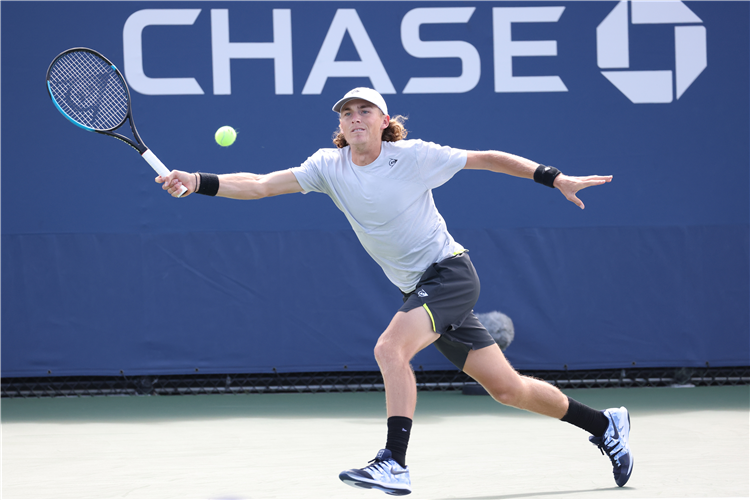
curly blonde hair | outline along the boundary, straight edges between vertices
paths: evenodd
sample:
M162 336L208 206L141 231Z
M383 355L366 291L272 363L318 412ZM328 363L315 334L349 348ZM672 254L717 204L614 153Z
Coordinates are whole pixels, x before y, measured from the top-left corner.
M389 126L382 131L382 141L393 142L406 138L408 132L404 125L404 123L408 118L401 115L396 115L390 119ZM340 127L333 133L333 143L339 148L345 148L348 144Z

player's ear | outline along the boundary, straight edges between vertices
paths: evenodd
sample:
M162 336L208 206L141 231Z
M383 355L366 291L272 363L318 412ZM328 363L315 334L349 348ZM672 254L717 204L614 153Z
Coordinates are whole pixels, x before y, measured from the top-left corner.
M385 130L389 125L390 121L390 116L385 114L383 116L383 120L381 124L381 130Z

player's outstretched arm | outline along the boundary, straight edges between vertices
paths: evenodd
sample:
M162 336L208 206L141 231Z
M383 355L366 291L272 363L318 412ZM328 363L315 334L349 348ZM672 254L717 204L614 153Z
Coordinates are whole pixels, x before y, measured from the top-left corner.
M292 193L301 192L302 189L293 173L287 170L263 174L241 173L223 174L218 176L218 189L215 195L228 198L245 200L262 198ZM156 176L156 182L162 184L162 189L167 190L171 196L175 196L179 194L181 186L185 185L188 189L186 196L195 192L199 192L201 185L201 179L200 174L174 170L166 177Z
M464 168L487 170L530 179L534 179L534 173L539 166L537 162L512 154L498 151L469 151L467 155L467 162ZM606 183L612 181L612 176L569 176L561 173L554 180L553 186L562 192L566 198L581 208L585 208L584 204L577 196L577 192L585 188Z

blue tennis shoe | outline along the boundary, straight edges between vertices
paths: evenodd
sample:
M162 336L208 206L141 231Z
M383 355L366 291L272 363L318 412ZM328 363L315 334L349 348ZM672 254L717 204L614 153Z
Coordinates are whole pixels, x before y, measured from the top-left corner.
M609 421L609 425L603 436L599 437L590 436L589 440L600 449L601 452L609 457L612 463L614 476L617 485L621 487L625 485L631 476L633 465L633 458L629 444L630 421L629 414L625 407L607 409L603 412Z
M394 496L406 495L411 493L410 477L408 467L402 467L393 459L390 450L382 449L378 453L375 459L371 460L369 465L361 469L351 469L340 473L339 477L344 483L354 487L366 489L377 489Z

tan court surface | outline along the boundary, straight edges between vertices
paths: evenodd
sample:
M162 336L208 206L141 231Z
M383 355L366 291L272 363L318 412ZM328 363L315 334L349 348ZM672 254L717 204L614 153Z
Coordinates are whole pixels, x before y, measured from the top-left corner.
M114 397L2 400L2 498L71 498L376 499L391 498L378 491L353 489L337 480L340 470L365 466L385 441L384 398L383 393L338 393L201 396ZM408 457L413 489L410 499L617 498L749 497L749 468L750 386L727 387L565 390L569 396L597 408L626 405L632 413L631 443L635 459L634 473L625 489L615 487L610 464L587 439L587 434L568 424L499 405L486 396L463 396L459 391L420 394Z

